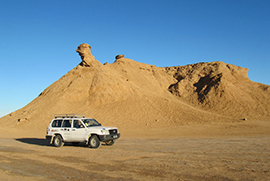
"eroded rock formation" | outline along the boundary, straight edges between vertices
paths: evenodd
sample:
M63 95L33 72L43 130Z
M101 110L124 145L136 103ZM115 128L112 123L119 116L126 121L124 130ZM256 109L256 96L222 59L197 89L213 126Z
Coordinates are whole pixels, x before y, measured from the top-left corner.
M96 58L91 54L91 46L89 44L85 43L82 44L77 47L76 52L78 52L81 57L82 61L80 64L81 66L90 67L103 65L98 61L94 59Z
M119 59L124 58L124 55L117 55L115 58L116 60Z

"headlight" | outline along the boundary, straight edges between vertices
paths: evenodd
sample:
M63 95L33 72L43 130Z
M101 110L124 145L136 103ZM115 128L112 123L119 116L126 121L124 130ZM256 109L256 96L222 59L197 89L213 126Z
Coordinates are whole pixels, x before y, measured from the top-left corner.
M101 133L104 134L109 134L109 130L101 130Z

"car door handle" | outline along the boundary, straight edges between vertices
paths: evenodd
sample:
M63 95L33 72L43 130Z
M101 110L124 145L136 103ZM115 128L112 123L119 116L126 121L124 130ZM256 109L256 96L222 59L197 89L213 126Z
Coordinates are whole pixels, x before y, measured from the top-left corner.
M77 129L72 129L72 131L75 131Z

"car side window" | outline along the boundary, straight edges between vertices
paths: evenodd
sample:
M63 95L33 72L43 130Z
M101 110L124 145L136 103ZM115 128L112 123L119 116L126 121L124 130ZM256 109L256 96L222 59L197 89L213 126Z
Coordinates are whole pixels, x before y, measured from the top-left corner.
M84 127L80 120L73 120L73 128L84 128Z
M52 124L52 127L61 127L62 123L62 120L54 120Z
M71 126L71 122L73 121L69 120L64 120L63 123L62 127L66 127L70 128Z

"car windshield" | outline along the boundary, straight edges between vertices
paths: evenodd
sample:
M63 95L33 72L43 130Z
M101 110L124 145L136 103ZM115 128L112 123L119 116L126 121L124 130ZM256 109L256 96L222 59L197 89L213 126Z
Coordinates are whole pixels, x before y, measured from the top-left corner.
M85 119L83 120L84 124L88 127L95 126L101 126L100 122L99 124L95 119Z

